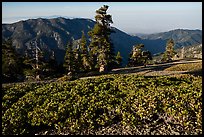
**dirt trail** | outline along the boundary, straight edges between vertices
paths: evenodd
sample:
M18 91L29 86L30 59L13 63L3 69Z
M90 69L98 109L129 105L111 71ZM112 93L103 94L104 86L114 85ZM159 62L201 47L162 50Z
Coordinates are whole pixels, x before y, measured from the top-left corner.
M136 75L151 76L164 76L178 74L183 74L187 72L188 71L164 71L164 69L172 66L178 64L182 64L193 63L202 62L202 60L180 60L176 61L168 63L157 64L151 65L147 65L146 67L142 66L135 67L121 68L114 69L110 72L106 73L107 74L132 74ZM36 81L30 82L29 83L48 83L53 82L57 80L57 78L50 80ZM81 79L96 78L102 76L100 75L96 76L92 76L78 78ZM2 86L14 84L16 83L5 83L7 84L2 84ZM29 82L17 82L20 84L27 83Z
M202 62L202 60L180 60L176 61L167 63L158 64L148 65L146 67L142 66L135 67L121 68L114 69L110 72L107 74L134 74L148 76L163 76L179 74L183 74L189 72L187 71L164 71L164 69L172 66L178 64L184 64L193 63ZM83 77L79 79L81 79L94 78L99 77L101 76L91 76L89 77Z

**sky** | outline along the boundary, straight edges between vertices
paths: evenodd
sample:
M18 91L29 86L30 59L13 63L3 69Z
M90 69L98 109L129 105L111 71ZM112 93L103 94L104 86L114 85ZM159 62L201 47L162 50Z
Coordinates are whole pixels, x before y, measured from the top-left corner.
M43 17L59 16L73 18L88 18L94 20L95 11L105 4L109 6L107 13L112 15L113 22L112 26L117 28L127 33L142 33L149 34L153 33L169 31L175 29L198 29L202 30L202 2L2 2L2 23L13 23L22 20Z

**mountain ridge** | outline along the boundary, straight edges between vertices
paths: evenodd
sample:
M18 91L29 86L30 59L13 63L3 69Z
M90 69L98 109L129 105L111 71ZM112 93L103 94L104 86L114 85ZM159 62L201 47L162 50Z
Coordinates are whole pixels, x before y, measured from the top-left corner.
M142 35L138 36L143 39L148 39L152 40L159 39L166 40L172 38L173 38L176 44L175 47L178 48L182 47L182 46L186 47L184 46L192 45L201 44L202 42L202 30L197 29L193 30L187 29L174 29L176 30L172 30L165 32L161 32L152 34Z
M39 48L45 51L50 52L54 51L58 62L63 62L65 52L66 44L70 41L72 37L76 40L79 40L81 37L81 31L83 30L88 41L90 39L86 32L90 31L94 27L95 23L92 19L80 18L76 18L72 19L61 17L56 18L46 19L44 18L30 19L17 22L10 24L2 24L2 39L6 39L11 38L13 41L13 45L18 52L24 54L26 49L30 49L33 45L31 43L35 41L38 44ZM132 46L136 44L142 43L145 45L145 49L150 51L153 54L159 53L164 51L167 39L154 39L156 38L143 39L137 36L132 36L114 27L112 27L115 32L111 34L111 38L115 48L115 52L120 51L123 58L123 65L127 64L129 54L132 49ZM202 36L199 37L202 38Z

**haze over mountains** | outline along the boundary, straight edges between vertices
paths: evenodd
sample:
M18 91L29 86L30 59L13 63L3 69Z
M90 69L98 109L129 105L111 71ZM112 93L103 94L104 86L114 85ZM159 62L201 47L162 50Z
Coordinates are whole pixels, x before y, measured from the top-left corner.
M87 32L93 28L95 21L88 19L77 18L73 19L69 19L61 17L57 17L59 18L45 19L40 18L36 19L32 19L21 21L11 24L2 24L2 39L6 39L11 38L13 42L13 45L19 53L24 54L26 49L29 49L34 46L32 43L35 42L39 48L43 51L50 52L54 51L58 62L63 62L66 46L68 42L72 37L76 40L80 40L82 33L81 34L82 29L86 35L88 41L89 38ZM200 44L202 43L202 30L184 30L180 29L174 30L168 32L156 33L158 34L144 35L139 37L130 35L116 28L112 29L116 32L111 34L111 38L115 48L115 52L120 51L123 58L123 64L127 64L128 57L133 45L141 43L145 44L145 49L150 51L153 54L164 52L166 44L166 42L169 38L173 38L176 43L176 48L184 46L188 46Z

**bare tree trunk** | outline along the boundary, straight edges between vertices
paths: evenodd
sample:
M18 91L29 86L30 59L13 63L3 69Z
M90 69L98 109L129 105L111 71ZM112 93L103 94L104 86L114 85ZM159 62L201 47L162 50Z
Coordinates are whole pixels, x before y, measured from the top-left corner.
M40 80L40 75L38 75L40 74L36 75L36 80Z

